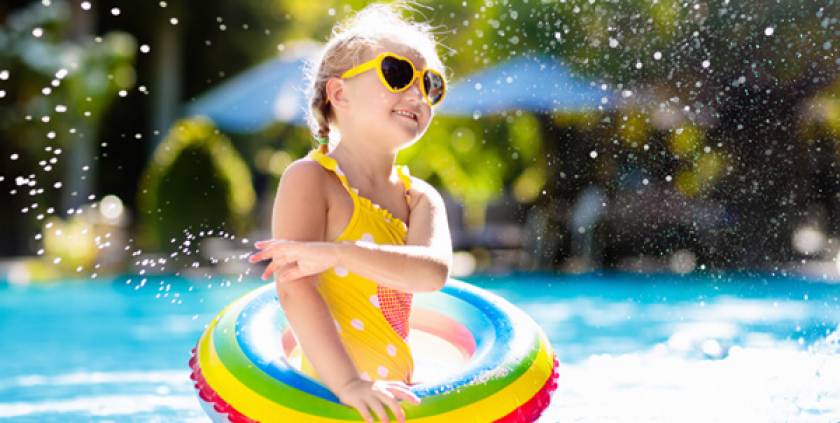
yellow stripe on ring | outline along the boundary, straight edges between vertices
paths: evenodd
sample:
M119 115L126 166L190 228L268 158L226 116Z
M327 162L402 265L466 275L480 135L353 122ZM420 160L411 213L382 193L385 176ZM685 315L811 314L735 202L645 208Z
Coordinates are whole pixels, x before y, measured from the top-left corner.
M198 352L199 365L207 384L226 402L242 414L250 418L264 422L281 421L333 422L337 420L323 418L282 406L251 390L243 384L224 367L215 350L211 338L218 319L214 319L199 341Z

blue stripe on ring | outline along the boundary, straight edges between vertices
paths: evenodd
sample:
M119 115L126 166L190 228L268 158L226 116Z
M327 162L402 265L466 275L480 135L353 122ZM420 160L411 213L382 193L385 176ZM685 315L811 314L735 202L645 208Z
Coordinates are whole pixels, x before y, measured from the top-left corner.
M429 304L445 305L445 307L433 308L464 325L473 335L476 341L476 351L469 365L464 371L433 385L427 384L419 384L412 387L412 391L420 398L445 394L475 381L475 376L481 372L496 369L504 364L508 350L505 346L513 340L515 328L508 314L492 303L477 289L464 282L450 279L441 291L447 297L428 299ZM280 330L274 333L257 336L251 333L256 327L250 322L266 307L280 307L272 284L267 284L257 296L244 307L236 318L236 340L245 356L259 369L279 382L325 400L340 403L338 399L326 386L295 369L285 358L269 360L259 354L256 346L247 340L264 339L280 343ZM283 325L273 329L283 329Z
M255 347L248 339L265 339L269 342L281 342L282 330L287 323L282 326L272 328L280 330L271 334L260 334L256 336L249 332L255 330L255 325L251 324L254 317L258 315L263 308L270 307L280 307L272 284L267 284L256 298L244 307L237 317L235 326L237 343L247 358L260 370L282 383L311 395L340 404L339 400L327 387L297 370L283 357L278 359L270 360L258 353ZM285 321L285 315L279 313L283 317Z
M413 387L412 391L420 397L424 397L444 394L475 382L475 376L481 372L496 369L503 365L509 348L505 348L514 337L514 327L509 315L493 304L476 288L464 282L450 279L441 291L448 296L462 301L473 308L464 310L466 307L458 307L465 311L460 314L456 320L465 325L475 338L476 342L476 351L469 364L464 371L433 385L420 384ZM471 318L473 316L481 316L481 319Z

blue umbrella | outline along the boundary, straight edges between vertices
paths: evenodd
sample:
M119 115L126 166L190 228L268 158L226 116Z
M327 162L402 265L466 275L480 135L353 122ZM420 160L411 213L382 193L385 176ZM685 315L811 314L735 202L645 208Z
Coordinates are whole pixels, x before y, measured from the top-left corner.
M284 122L296 125L304 125L307 106L305 91L304 71L307 59L317 52L318 47L306 45L298 48L296 52L285 56L270 60L242 73L204 94L186 107L187 115L204 115L209 117L223 130L242 133L256 132L275 122Z
M603 110L614 106L614 96L591 83L575 76L560 62L550 57L522 56L476 73L453 85L437 113L444 115L467 115L478 116L510 110L521 110L539 112L592 110ZM231 79L201 96L186 107L187 114L208 116L223 130L242 133L256 132L275 122L284 122L295 125L304 125L308 105L305 97L304 74L305 61L319 51L320 46L316 44L304 44L291 54L268 61Z
M439 111L441 114L478 116L503 112L507 110L519 110L548 113L558 111L608 110L615 106L615 97L612 92L603 90L596 84L576 76L561 62L551 57L539 56L521 56L470 75L451 87Z

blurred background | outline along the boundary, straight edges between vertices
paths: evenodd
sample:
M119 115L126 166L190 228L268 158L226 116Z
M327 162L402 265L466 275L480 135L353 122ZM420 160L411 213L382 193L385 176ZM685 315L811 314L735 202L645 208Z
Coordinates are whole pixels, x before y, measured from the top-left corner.
M516 269L665 269L683 273L698 269L798 269L836 276L838 218L838 131L840 127L840 60L835 9L817 2L785 3L755 7L755 2L696 2L689 7L675 2L550 2L538 5L452 1L417 7L417 17L435 25L453 89L422 140L398 156L416 176L432 183L446 196L459 274ZM303 61L314 56L332 25L366 3L349 1L305 5L289 1L208 2L199 8L177 2L122 4L118 2L11 2L1 7L0 131L3 165L0 253L6 257L37 256L37 262L11 258L3 268L22 279L39 279L68 273L119 272L136 265L136 257L174 251L186 239L213 246L190 258L235 273L241 270L229 262L210 263L213 252L234 248L233 237L265 238L273 194L283 169L313 146L304 122ZM60 237L48 228L67 227ZM165 272L178 268L169 260Z
M705 395L741 420L840 419L840 393L827 381L838 378L840 198L840 6L833 1L626 0L444 1L417 3L411 17L434 24L452 88L423 139L397 157L414 175L435 185L445 198L455 252L453 274L512 297L546 328L577 387L561 384L562 408L552 408L553 417L595 416L606 404L651 397L671 404ZM124 360L102 369L85 357L133 353L120 341L80 352L75 363L25 361L0 368L0 392L12 393L12 402L0 403L0 417L43 419L123 414L124 418L190 419L199 415L196 404L182 406L177 393L189 397L185 352L211 316L259 275L245 260L255 240L269 238L271 203L284 168L314 146L304 120L303 64L317 53L333 25L368 3L363 1L244 0L235 2L6 0L0 6L0 205L0 329L8 353L20 358L51 345L59 352L81 332L57 344L45 343L44 334L64 332L70 323L54 307L80 317L78 324L94 332L109 325L142 325L135 342L155 338L149 327L168 328L185 341L159 355L160 373L127 372ZM686 377L705 374L706 359L722 360L716 375L754 374L750 363L800 363L795 378L775 374L721 391L663 377L680 388L667 394L644 382L643 368ZM44 386L76 386L78 376L88 385L128 382L142 387L98 414L100 400L78 401L62 390L53 402L36 402ZM802 381L760 397L770 414L741 414L726 395L773 388L778 379ZM659 413L619 407L609 420L650 421ZM591 383L592 373L604 376L618 368L637 368L607 386ZM685 359L683 373L659 358L664 349ZM94 310L102 303L122 317L109 323ZM161 313L176 317L152 324L149 317ZM150 406L136 411L138 391ZM752 346L774 353L750 355ZM139 369L154 365L128 358ZM669 419L687 419L674 410Z

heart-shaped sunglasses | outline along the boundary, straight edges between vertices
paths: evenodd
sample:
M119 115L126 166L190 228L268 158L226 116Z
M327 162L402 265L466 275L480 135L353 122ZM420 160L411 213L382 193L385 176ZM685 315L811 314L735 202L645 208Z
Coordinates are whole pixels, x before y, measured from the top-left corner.
M418 71L410 60L394 53L385 52L378 55L373 59L348 70L341 75L342 79L350 78L372 69L375 69L383 85L393 93L399 93L408 89L417 78L421 78L421 86L425 101L431 106L439 104L446 95L446 81L438 71L428 68Z

